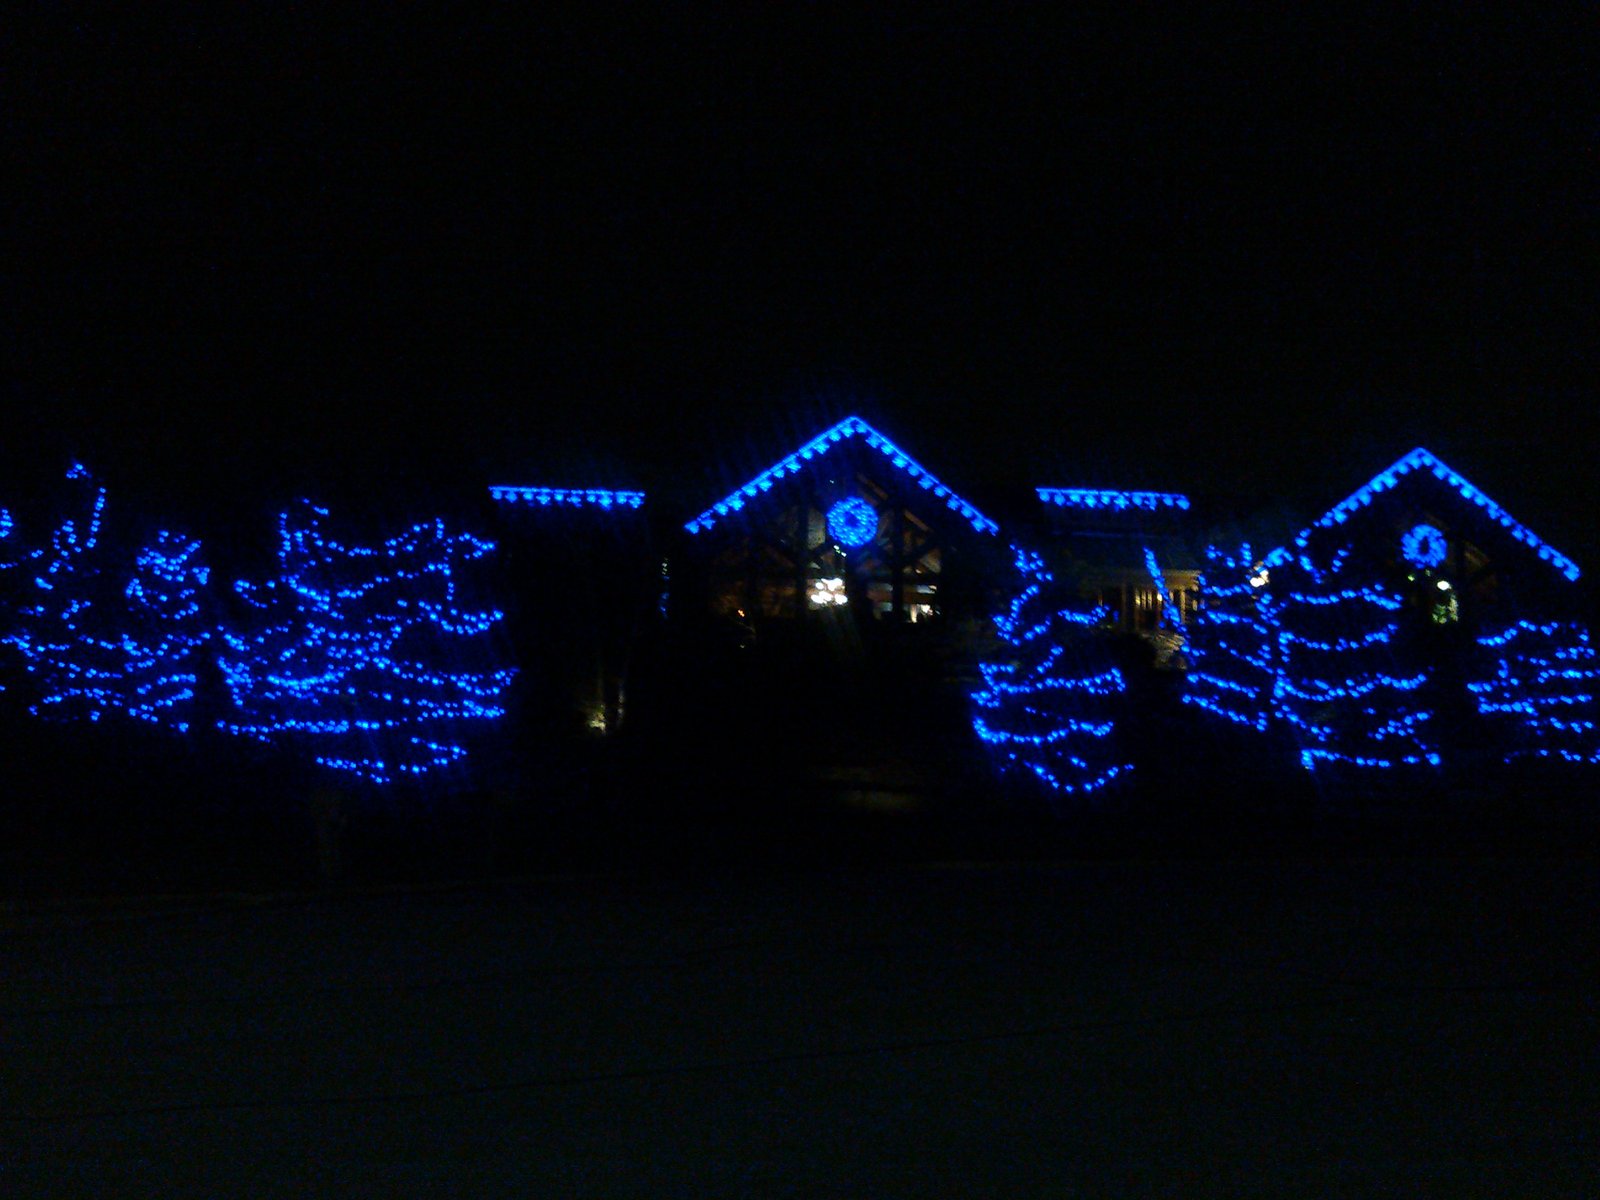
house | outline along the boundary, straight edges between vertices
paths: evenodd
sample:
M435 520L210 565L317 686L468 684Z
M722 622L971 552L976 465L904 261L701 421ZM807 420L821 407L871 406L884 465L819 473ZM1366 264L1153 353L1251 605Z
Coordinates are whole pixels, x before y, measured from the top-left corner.
M1115 625L1132 634L1154 634L1197 603L1192 505L1182 494L1037 488L1029 505L1002 498L1003 512L930 467L861 416L846 416L727 489L677 513L642 492L532 485L491 485L502 538L528 600L521 622L530 661L561 661L560 674L580 676L556 690L577 697L589 728L613 731L621 720L638 644L666 640L702 666L701 675L726 647L789 646L790 656L817 667L843 653L870 654L939 663L938 679L965 686L966 660L992 636L989 621L1011 585L1012 542L1038 547L1068 563L1086 602L1107 604ZM563 562L562 587L539 586L534 563Z

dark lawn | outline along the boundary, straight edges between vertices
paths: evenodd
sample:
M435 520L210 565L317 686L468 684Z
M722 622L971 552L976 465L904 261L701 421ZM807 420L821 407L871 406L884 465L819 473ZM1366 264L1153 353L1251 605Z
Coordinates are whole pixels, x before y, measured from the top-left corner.
M1595 949L1600 880L1592 861L1456 859L1129 861L1020 865L896 866L647 879L606 876L287 899L36 904L5 910L0 943L0 1195L397 1196L1471 1195L1594 1196L1600 1186L1600 958Z

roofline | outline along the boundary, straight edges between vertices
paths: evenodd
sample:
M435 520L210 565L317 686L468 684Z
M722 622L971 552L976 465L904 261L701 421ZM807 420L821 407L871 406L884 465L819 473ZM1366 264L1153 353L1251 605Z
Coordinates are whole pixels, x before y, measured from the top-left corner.
M1375 476L1296 535L1295 546L1303 548L1314 530L1344 523L1352 514L1369 505L1377 495L1396 486L1402 477L1420 468L1426 468L1437 478L1451 486L1461 495L1483 509L1515 539L1528 547L1572 581L1577 581L1582 573L1575 562L1546 543L1492 499L1424 447L1418 447ZM1267 555L1267 565L1277 565L1289 560L1294 553L1286 547L1281 547Z
M645 501L645 492L595 488L583 489L556 488L534 485L490 485L488 489L492 499L504 502L518 502L548 506L619 508L640 509Z
M968 521L981 533L998 533L998 525L949 488L892 442L860 417L851 415L836 423L735 490L684 525L685 531L695 534L708 530L730 514L742 510L747 501L771 489L775 482L787 475L800 473L803 462L809 462L852 437L862 437L869 446L879 451L897 468L917 481L918 485Z
M1190 500L1186 495L1175 493L1076 488L1044 487L1035 487L1035 492L1042 503L1065 507L1076 507L1102 509L1154 509L1174 507L1184 510L1190 509Z

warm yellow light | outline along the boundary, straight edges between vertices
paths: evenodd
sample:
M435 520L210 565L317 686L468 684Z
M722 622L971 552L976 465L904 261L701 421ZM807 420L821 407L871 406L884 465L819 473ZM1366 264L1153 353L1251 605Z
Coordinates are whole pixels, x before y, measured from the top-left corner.
M843 577L830 577L815 580L808 598L812 607L840 606L848 603Z

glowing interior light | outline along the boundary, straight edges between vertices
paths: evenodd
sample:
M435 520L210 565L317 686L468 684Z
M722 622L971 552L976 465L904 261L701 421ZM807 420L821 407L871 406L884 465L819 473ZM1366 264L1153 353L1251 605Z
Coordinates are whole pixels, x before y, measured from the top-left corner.
M842 606L848 602L844 579L840 577L830 577L814 580L808 597L812 607Z
M848 497L838 501L830 507L826 515L827 526L830 533L839 543L850 548L858 548L871 542L876 535L879 523L879 514L871 504L859 497Z
M998 533L998 525L936 480L926 469L859 417L850 416L826 430L685 524L686 531L694 535L712 529L731 512L742 507L741 495L767 491L773 480L798 472L802 461L811 461L850 439L859 438L870 448L883 455L889 464L915 480L953 511L968 521L978 533Z

